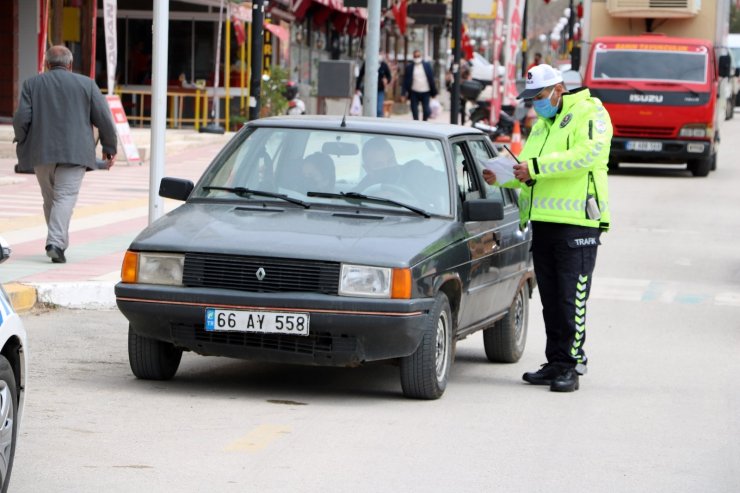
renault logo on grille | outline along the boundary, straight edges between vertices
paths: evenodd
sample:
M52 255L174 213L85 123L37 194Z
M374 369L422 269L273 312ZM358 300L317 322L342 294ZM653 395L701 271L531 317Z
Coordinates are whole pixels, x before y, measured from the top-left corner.
M263 269L265 268L259 267L261 268L257 269L256 274L255 274L258 280L261 281L266 277L266 271Z

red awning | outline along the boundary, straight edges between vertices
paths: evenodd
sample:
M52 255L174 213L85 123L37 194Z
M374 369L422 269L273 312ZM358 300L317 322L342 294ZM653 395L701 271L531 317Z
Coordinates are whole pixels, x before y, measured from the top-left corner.
M365 8L348 8L344 7L344 0L293 0L291 10L298 21L302 20L313 5L317 5L329 11L323 14L321 8L317 9L319 21L313 21L318 24L325 22L330 15L340 13L354 16L363 19L367 19L367 14Z

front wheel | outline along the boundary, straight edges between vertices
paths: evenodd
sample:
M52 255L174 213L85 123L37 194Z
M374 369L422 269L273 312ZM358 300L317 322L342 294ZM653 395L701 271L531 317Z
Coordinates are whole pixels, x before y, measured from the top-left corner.
M696 177L706 177L714 166L716 169L716 153L711 156L707 158L701 159L692 160L688 161L687 166L688 170Z
M453 329L454 325L448 298L444 293L438 293L434 306L425 324L422 340L416 351L411 355L401 359L401 382L404 396L417 399L437 399L444 393L452 363L453 345Z
M513 363L518 361L523 354L526 343L528 320L528 313L529 291L526 281L519 289L509 310L505 317L483 331L484 350L489 361L494 362Z
M133 373L138 379L155 380L169 380L174 376L179 366L183 350L170 343L141 336L129 328L128 349L130 366Z
M2 493L6 493L8 487L13 464L16 446L18 411L18 402L17 389L15 377L12 367L8 361L4 356L0 355L0 481Z

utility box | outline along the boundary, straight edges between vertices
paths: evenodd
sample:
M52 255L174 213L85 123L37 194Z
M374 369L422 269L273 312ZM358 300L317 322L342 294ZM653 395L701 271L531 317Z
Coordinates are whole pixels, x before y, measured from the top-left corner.
M330 60L319 62L318 81L318 96L328 98L350 98L354 93L355 80L354 73L354 62L347 60Z

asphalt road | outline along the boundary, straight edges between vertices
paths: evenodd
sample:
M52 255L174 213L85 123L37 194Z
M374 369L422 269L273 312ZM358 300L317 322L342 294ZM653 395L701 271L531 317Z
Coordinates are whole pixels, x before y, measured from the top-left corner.
M602 238L588 317L589 372L575 394L556 394L521 382L521 374L543 363L544 333L537 296L531 305L528 345L521 362L508 366L487 363L479 333L460 343L449 386L442 399L430 402L409 401L401 397L397 366L375 363L355 370L272 365L186 354L176 378L169 382L136 381L128 368L125 319L116 311L44 311L25 315L31 354L28 394L11 487L16 492L59 491L91 492L168 491L292 491L311 492L446 491L557 492L564 491L655 492L740 491L740 193L740 167L733 156L740 152L740 118L725 125L718 169L707 178L694 178L683 170L626 169L610 177L614 229Z

